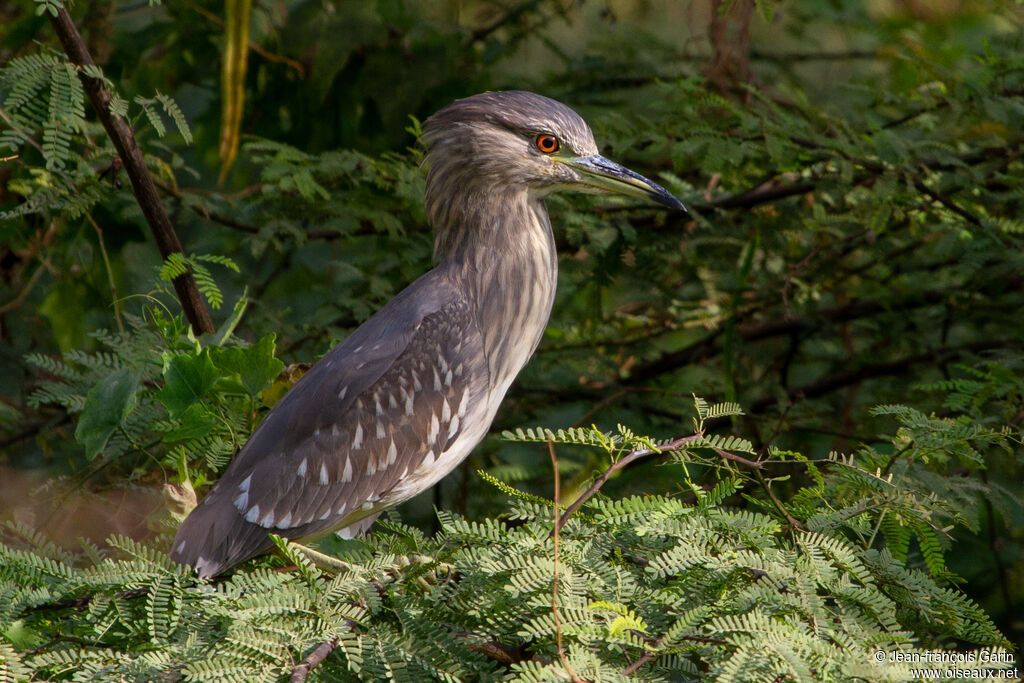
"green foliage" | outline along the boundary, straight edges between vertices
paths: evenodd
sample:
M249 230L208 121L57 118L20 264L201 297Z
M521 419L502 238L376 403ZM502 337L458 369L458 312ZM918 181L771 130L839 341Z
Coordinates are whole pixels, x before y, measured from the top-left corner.
M134 100L136 104L140 105L150 124L160 137L165 137L167 130L158 112L154 109L153 105L159 103L163 111L172 121L186 143L191 144L193 140L190 129L183 113L177 103L167 95L157 92L154 99L148 99L137 95ZM123 105L119 104L116 111L124 113Z
M145 473L135 468L159 452L158 462L165 468L176 469L179 452L187 453L187 462L200 461L194 477L199 485L220 469L254 427L254 411L263 401L261 394L285 367L275 356L275 339L273 333L248 346L229 336L214 344L194 339L181 318L167 318L157 309L151 309L146 318L127 317L129 328L124 335L101 331L93 335L107 350L91 354L72 350L61 361L42 355L30 355L27 360L55 378L41 382L30 399L36 405L57 404L79 415L75 436L91 460L103 454L103 460L127 477Z
M0 315L0 468L41 468L95 495L166 482L202 493L302 369L285 364L313 361L430 265L431 235L424 216L419 121L453 99L486 89L528 88L564 100L586 117L602 152L660 182L684 199L690 215L675 215L619 198L555 195L547 199L562 259L553 319L534 359L510 390L489 439L430 497L412 501L361 542L322 541L348 568L318 568L294 545L280 548L299 571L271 572L278 560L257 560L218 584L199 582L166 563L167 538L66 551L22 525L6 535L0 563L0 680L279 680L320 644L338 639L336 649L307 680L564 680L551 604L551 443L563 472L562 509L611 468L617 468L561 531L559 619L568 663L586 680L850 680L908 680L909 668L871 660L874 651L985 647L1021 641L1024 364L1022 99L1024 66L1020 3L754 2L748 57L708 81L715 36L686 3L287 2L254 6L241 153L223 187L216 183L221 99L211 68L220 58L224 29L190 4L75 3L68 8L100 65L81 70L111 90L110 111L131 125L187 253L161 262L126 177L48 23L59 1L11 4L0 40ZM220 328L197 338L179 315L171 280L191 269ZM732 36L745 4L721 2ZM148 524L160 534L171 528L160 515Z
M74 67L54 55L43 53L12 59L4 73L4 80L12 86L3 106L12 112L12 123L3 141L11 149L18 149L26 139L24 129L32 130L41 124L43 144L42 150L48 170L64 168L69 157L72 133L85 131L84 92Z
M191 270L200 292L214 309L219 309L223 301L223 296L210 271L204 266L202 262L215 263L239 273L239 267L232 259L219 255L198 255L186 256L178 251L169 255L161 267L159 273L160 279L168 283Z
M157 398L167 409L171 417L177 417L189 407L205 398L217 381L219 374L210 357L208 349L204 349L197 355L187 355L165 354L163 373L165 383Z
M112 434L122 425L131 407L131 401L138 384L138 378L128 367L121 367L110 374L89 390L75 432L76 439L85 447L86 456L91 460L103 450Z
M976 526L987 487L975 477L935 478L946 466L980 467L977 448L1008 445L1011 434L983 427L967 414L953 419L930 418L906 406L881 406L875 411L900 421L887 455L877 445L815 463L797 452L775 452L773 462L817 472L786 504L774 498L757 462L738 466L727 449L757 456L749 441L727 434L708 434L708 419L741 413L736 405L713 406L694 396L695 432L661 466L662 491L618 499L597 495L574 514L561 532L558 625L551 611L550 594L554 565L550 533L552 502L484 475L513 501L503 515L475 520L439 510L440 533L432 538L392 520L366 540L334 548L342 564L320 569L294 546L278 538L278 547L297 572L268 572L276 560L260 560L214 588L171 563L161 549L125 538L107 539L112 552L90 548L76 557L27 528L9 527L19 539L0 547L0 633L6 634L12 669L68 681L125 676L143 680L180 672L190 680L277 680L320 644L335 642L334 654L316 669L320 678L376 678L389 671L399 678L548 680L562 669L555 645L560 631L570 667L587 678L617 678L640 656L646 663L632 674L650 680L686 674L698 680L758 681L784 675L810 680L843 681L850 670L871 671L871 680L906 680L907 665L873 660L876 649L914 653L953 641L998 649L1009 644L981 608L956 588L945 559L949 525ZM97 334L112 351L35 361L58 378L36 400L83 406L78 438L121 468L131 463L131 450L119 450L116 436L135 449L148 440L167 467L181 457L199 485L224 463L210 443L245 440L255 397L284 367L275 357L272 335L252 344L204 345L186 332L183 322L153 314L145 321L131 319L130 335ZM621 424L613 434L592 429L529 429L506 433L509 441L594 449L611 463L634 456L662 457L658 442ZM494 648L511 648L524 654L504 674ZM84 398L71 400L90 377L100 376ZM919 561L908 555L910 535L918 542ZM1020 514L1019 501L1007 500L1007 515ZM132 418L149 406L145 422ZM75 618L53 618L63 610Z
M11 188L25 197L16 208L0 212L0 219L7 220L31 214L62 214L69 218L77 218L92 208L106 192L98 181L93 165L97 160L110 162L114 155L109 143L96 147L91 138L103 129L86 121L86 100L79 70L87 77L101 80L111 92L110 112L122 117L130 115L128 104L98 66L93 65L80 69L52 51L13 57L0 74L0 92L4 92L3 105L5 127L0 132L0 149L25 154L32 145L41 153L44 163L43 168L29 169L30 177L17 180ZM153 100L138 96L134 100L160 137L165 135L167 128L152 105L158 103L188 144L192 141L190 128L178 104L169 96L158 93ZM61 3L42 2L37 9L55 14ZM42 144L32 140L37 130Z
M322 680L375 679L387 673L401 680L550 680L563 674L556 651L556 631L560 628L568 663L587 680L617 679L641 655L647 662L633 673L643 681L683 675L696 680L760 681L784 675L798 680L845 681L852 670L877 682L910 679L909 664L875 661L876 650L918 653L952 639L999 651L1008 644L982 610L957 590L895 558L886 547L872 547L834 527L826 531L792 529L777 515L738 509L725 504L740 482L726 477L692 506L677 496L654 495L624 499L594 498L561 530L558 628L551 612L552 553L550 501L527 514L520 504L513 526L500 519L468 520L452 512L440 511L441 532L431 539L401 524L383 523L372 537L341 547L339 567L319 569L292 543L276 540L292 571L268 571L278 560L262 560L213 587L171 564L161 550L124 538L109 538L110 551L76 569L77 559L22 528L34 550L0 545L1 633L19 633L7 648L21 669L59 681L125 677L146 681L180 672L189 680L278 680L314 649L329 641L337 648L315 671ZM487 655L501 648L523 652L507 672ZM852 467L838 462L825 469L828 486ZM689 482L685 469L669 464L664 477ZM930 527L921 527L919 538L933 538Z

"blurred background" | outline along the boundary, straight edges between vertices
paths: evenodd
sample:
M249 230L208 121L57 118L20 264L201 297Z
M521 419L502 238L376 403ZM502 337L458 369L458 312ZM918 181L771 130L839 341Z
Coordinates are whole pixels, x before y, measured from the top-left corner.
M238 339L253 343L271 334L286 371L242 406L210 396L210 411L191 423L167 414L157 398L161 352L189 347L179 305L158 272L162 261L108 140L91 112L62 111L55 103L63 77L16 60L61 53L42 3L0 1L0 103L0 449L0 519L32 524L64 544L117 532L140 536L163 531L164 487L189 467L200 495L265 410L303 369L430 266L431 233L423 215L418 124L449 101L485 90L526 89L564 101L590 121L602 153L667 186L692 210L688 216L605 197L559 196L548 201L561 257L559 289L550 326L535 357L513 386L489 438L442 484L398 510L403 519L430 530L435 505L476 517L503 511L505 498L477 475L478 469L543 496L552 495L547 449L502 442L500 431L518 427L625 426L660 439L690 433L694 396L740 402L747 414L721 429L817 461L836 451L889 461L910 456L942 477L984 482L985 496L962 489L962 509L936 508L936 519L948 521L948 575L984 607L1011 640L1022 641L1024 565L1020 434L1024 413L1024 215L1024 5L992 0L537 0L165 2L98 0L70 8L91 53L123 103L187 254L206 256L218 327L230 320ZM91 387L124 364L140 367L141 386L99 449L76 429ZM653 460L628 469L604 488L612 496L674 491ZM566 499L607 463L597 454L565 448L560 453ZM901 430L916 430L912 455L900 450ZM878 415L876 405L904 406ZM913 542L903 552L921 561Z

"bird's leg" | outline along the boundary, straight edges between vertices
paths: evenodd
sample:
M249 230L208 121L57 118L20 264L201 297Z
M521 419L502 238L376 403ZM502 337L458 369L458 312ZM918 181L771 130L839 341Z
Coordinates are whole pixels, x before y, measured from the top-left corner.
M356 569L353 565L338 558L320 552L310 547L289 540L289 544L304 555L318 568L333 573L337 573L345 571L353 571Z
M435 585L452 576L455 570L453 565L438 562L432 557L423 555L396 556L395 561L398 566L392 569L383 571L394 580L398 579L403 569L417 565L436 565L432 571L417 578L417 582L422 581L429 585ZM316 566L320 569L328 572L335 573L346 571L357 571L358 567L338 558L326 554L290 540L289 544L304 555Z

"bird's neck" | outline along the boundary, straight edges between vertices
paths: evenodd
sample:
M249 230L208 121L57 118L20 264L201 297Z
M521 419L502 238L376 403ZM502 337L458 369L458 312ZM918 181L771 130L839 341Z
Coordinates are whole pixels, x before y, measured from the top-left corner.
M431 216L435 226L446 226L438 231L435 246L435 259L454 268L474 306L481 329L493 385L499 401L515 376L530 358L542 336L550 315L557 279L557 254L548 215L542 199L524 191L501 194L490 191L458 203L460 210L444 216Z

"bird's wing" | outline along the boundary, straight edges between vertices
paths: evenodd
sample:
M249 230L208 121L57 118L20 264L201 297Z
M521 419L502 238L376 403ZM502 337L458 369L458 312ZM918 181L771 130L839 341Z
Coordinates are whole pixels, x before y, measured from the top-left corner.
M443 273L435 270L414 283L311 368L270 412L212 490L179 528L171 556L209 576L271 548L268 531L291 539L310 536L355 523L394 502L388 495L401 482L406 490L410 478L421 478L463 434L464 419L486 405L488 381L481 335L469 304Z

